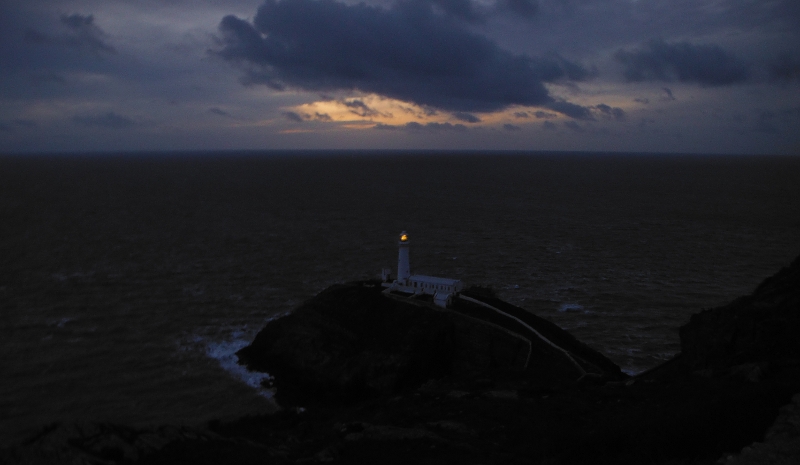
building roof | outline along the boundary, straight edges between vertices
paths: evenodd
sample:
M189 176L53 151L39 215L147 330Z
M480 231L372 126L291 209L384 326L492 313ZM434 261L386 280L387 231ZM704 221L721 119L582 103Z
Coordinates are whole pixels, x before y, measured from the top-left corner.
M409 281L425 282L433 284L447 285L454 286L461 281L457 279L444 278L422 275L413 275L409 277Z

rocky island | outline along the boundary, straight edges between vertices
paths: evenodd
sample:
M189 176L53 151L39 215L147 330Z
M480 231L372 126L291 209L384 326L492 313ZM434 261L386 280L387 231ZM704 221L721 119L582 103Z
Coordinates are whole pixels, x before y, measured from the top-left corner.
M800 312L800 256L791 265L764 281L754 292L727 305L695 314L680 330L682 352L668 362L635 377L628 377L611 361L546 320L500 300L484 288L467 289L444 310L423 296L409 299L384 292L378 281L333 285L288 315L270 322L238 356L252 370L270 372L281 408L277 414L247 417L231 422L212 421L206 428L164 427L143 430L108 424L51 425L32 438L0 452L0 463L172 464L177 463L208 463L269 464L333 462L338 463L595 464L791 464L800 459Z
M361 282L334 286L322 292L289 315L271 323L258 334L252 344L238 352L239 360L252 370L267 372L274 376L279 403L304 405L322 402L361 400L368 398L412 392L427 383L453 384L480 382L520 387L554 388L590 379L594 382L622 380L625 376L615 364L552 323L502 301L485 292L467 290L445 311L428 300L387 296L377 282ZM474 302L488 303L492 309Z

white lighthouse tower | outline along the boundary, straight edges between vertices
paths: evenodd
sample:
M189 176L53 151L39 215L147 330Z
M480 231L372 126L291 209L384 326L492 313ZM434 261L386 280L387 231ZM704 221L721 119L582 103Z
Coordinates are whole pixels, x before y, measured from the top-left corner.
M405 285L407 282L411 275L410 270L409 247L409 239L407 234L404 230L400 235L398 245L399 250L398 263L397 280L398 284Z
M382 272L383 287L386 287L385 293L397 293L416 296L423 295L431 295L434 303L445 308L449 306L454 296L461 292L463 284L460 280L421 275L412 275L410 270L409 247L410 243L408 234L404 231L400 235L398 243L399 254L398 256L397 277L393 282L389 282L390 278L390 269L384 268Z

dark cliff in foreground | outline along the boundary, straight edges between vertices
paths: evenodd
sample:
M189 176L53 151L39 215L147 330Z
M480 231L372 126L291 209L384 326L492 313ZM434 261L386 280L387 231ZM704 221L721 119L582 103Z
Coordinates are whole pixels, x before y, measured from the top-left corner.
M110 425L53 425L26 442L0 453L0 463L117 463L237 463L241 464L332 463L665 464L800 464L800 394L800 340L796 336L800 319L800 256L792 265L762 283L753 294L696 315L680 329L682 353L670 361L637 377L625 378L611 362L551 324L489 296L479 296L483 304L464 299L444 313L423 302L410 302L380 295L379 289L362 284L337 286L323 292L289 316L271 322L240 356L251 368L268 370L275 378L280 401L287 405L303 405L306 410L289 407L274 415L251 417L228 423L213 422L203 429L161 427L146 430ZM512 323L494 310L500 310L514 317Z

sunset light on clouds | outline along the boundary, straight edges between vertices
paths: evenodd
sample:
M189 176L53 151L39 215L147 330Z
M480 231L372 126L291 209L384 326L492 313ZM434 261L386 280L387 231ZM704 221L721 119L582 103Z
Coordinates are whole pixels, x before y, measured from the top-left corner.
M623 0L480 0L373 0L366 3L334 0L125 1L69 0L11 2L0 5L0 145L6 152L348 148L353 149L416 149L583 150L717 153L796 153L800 144L800 59L795 46L800 40L800 6L795 2Z

